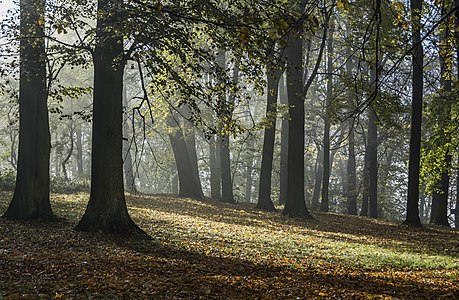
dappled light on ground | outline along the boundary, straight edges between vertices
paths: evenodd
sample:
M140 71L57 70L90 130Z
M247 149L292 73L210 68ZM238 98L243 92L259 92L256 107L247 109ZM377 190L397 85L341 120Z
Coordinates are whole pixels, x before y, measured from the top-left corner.
M87 194L65 195L52 195L53 211L64 220L50 223L33 222L23 223L0 219L0 298L46 298L83 299L87 298L180 299L292 299L334 298L339 299L358 298L439 298L452 299L459 296L459 231L434 227L413 229L390 222L357 217L315 213L315 220L292 219L282 216L280 212L271 213L255 210L252 206L223 204L209 200L197 200L162 196L127 196L129 211L136 223L150 235L151 239L122 238L75 232L73 228L82 215L88 199ZM4 211L12 195L3 193L0 202L0 209Z

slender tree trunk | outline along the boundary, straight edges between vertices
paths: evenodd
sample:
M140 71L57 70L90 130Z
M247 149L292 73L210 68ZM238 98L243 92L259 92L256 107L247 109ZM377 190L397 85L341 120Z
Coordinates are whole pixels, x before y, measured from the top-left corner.
M67 166L66 166L71 157L72 157L74 148L74 128L75 124L74 120L70 120L69 125L69 135L70 143L68 152L61 164L62 165L62 169L64 176L65 180L70 180L67 170Z
M456 174L457 178L456 179L456 197L455 214L455 228L459 228L459 169Z
M322 212L329 212L329 185L331 169L330 162L330 108L333 95L333 78L332 74L333 70L333 35L334 31L333 27L333 20L330 20L330 26L329 37L327 45L328 60L327 61L327 87L325 108L324 115L324 119L323 156L323 174L322 191L321 208L320 206Z
M83 216L75 229L79 231L98 232L110 234L137 234L144 233L132 220L129 216L125 200L123 179L122 144L122 114L123 92L123 76L124 64L121 59L123 52L123 41L121 36L117 36L118 13L121 11L122 1L98 0L98 13L96 33L96 44L93 56L94 63L93 124L92 146L91 189L89 203Z
M50 178L49 173L50 151L50 136L47 105L47 96L44 27L45 0L20 0L20 33L21 37L19 46L20 56L19 110L19 144L17 174L14 194L7 210L3 216L9 219L21 219L25 220L42 218L46 219L54 217L49 200Z
M283 117L281 123L281 137L280 172L280 185L279 204L286 204L287 191L288 173L287 169L288 155L288 118ZM285 82L285 72L281 77L279 87L279 96L281 104L288 105L288 101Z
M271 188L272 166L274 150L276 123L275 115L277 110L277 101L279 77L280 74L272 70L267 72L268 87L267 96L266 116L270 121L269 127L266 127L264 133L263 149L262 156L260 178L257 208L275 212L275 208L271 196Z
M319 206L319 199L322 185L324 168L323 170L323 152L322 148L318 145L318 150L316 162L315 167L315 181L313 195L311 204L312 206L312 210L318 210Z
M221 196L221 179L220 156L220 148L216 140L216 136L212 136L212 137L209 143L210 167L210 176L211 194L211 198L215 200L220 200Z
M364 160L364 164L362 180L362 205L361 209L360 216L368 216L369 206L369 164L368 145L366 142L366 146Z
M422 0L410 0L411 5L412 33L412 43L414 47L412 54L412 65L413 69L412 78L412 110L411 121L410 144L409 163L408 186L407 208L405 224L410 226L421 227L419 215L419 182L421 134L423 91L423 48L421 40L421 26L420 17L422 9Z
M378 178L378 164L377 149L378 145L377 136L377 127L376 123L377 119L373 108L369 106L368 129L368 165L369 187L369 216L373 218L378 218L377 198L378 188L377 184Z
M255 145L255 138L253 137L249 137L248 145L247 147L249 152L250 152L246 167L246 174L245 179L246 177L244 200L247 203L251 203L252 196L253 182L254 159L254 154L253 156L252 152Z
M123 120L123 166L125 182L125 187L128 192L132 193L136 193L137 189L135 183L134 165L131 153L131 145L133 137L132 134L129 117L125 120ZM125 86L123 86L123 104L126 116L127 114L128 101L127 94L127 90Z
M84 176L83 155L83 138L82 133L81 124L77 124L75 128L76 138L75 142L76 152L77 168L77 172L78 178L82 179Z
M302 81L303 71L303 55L302 51L303 47L303 42L301 38L301 32L291 33L286 49L287 57L287 88L290 118L289 122L288 151L288 174L287 199L283 213L291 217L295 217L312 218L305 204L304 191L304 118L303 79ZM302 1L298 11L302 16L305 6L305 1Z
M440 64L441 68L440 89L441 102L440 113L437 126L438 126L438 134L440 135L441 147L451 148L448 146L451 142L451 138L450 133L445 133L445 128L449 127L451 120L451 100L452 85L451 78L452 74L447 74L452 71L451 61L449 58L451 51L449 36L451 18L447 18L445 22L444 21L445 26L441 35L440 48ZM448 219L448 207L449 185L450 177L449 173L451 166L451 157L450 150L446 148L446 153L443 160L444 166L439 183L440 191L434 191L432 199L432 209L435 204L435 211L432 210L431 217L431 223L443 226L450 227ZM447 12L447 9L444 3L448 1L443 1L442 13L444 17ZM450 71L448 71L448 65L450 65Z
M229 134L220 134L220 152L221 172L222 194L221 201L228 203L235 203L233 191L233 185L231 173L231 164L229 144L230 138ZM232 118L232 113L234 109L234 94L230 93L227 101L223 101L223 108L220 114L220 119L222 122L227 121ZM232 79L234 84L237 84L239 79L239 67L240 59L237 59L233 68L233 74ZM226 62L221 65L226 66Z

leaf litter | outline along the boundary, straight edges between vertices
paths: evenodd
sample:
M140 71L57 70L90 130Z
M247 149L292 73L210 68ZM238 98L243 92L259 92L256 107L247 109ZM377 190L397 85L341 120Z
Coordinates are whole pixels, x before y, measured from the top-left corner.
M14 222L0 218L0 299L269 299L459 299L459 231L435 226L413 229L388 221L326 213L314 213L315 220L293 219L282 216L281 212L273 213L256 210L252 205L232 205L210 200L196 200L165 195L151 196L127 195L129 212L137 224L148 233L151 238L121 237L75 232L73 228L83 214L88 198L88 194L52 194L52 204L56 215L62 219L55 222ZM0 209L5 210L12 195L3 191L0 200Z

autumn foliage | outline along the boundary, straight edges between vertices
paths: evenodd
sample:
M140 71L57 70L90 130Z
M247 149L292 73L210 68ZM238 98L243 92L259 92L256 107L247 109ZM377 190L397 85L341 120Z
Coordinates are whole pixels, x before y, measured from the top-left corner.
M166 196L127 196L129 212L137 224L150 235L150 239L142 238L116 237L76 232L72 229L83 213L88 194L52 195L53 210L61 219L54 222L15 222L0 218L0 299L47 299L51 298L72 299L324 299L457 299L459 295L459 231L437 227L414 229L386 221L331 214L315 213L316 220L291 219L281 215L257 210L250 206L224 204L209 200L196 200ZM0 209L4 212L11 195L3 193L0 199Z

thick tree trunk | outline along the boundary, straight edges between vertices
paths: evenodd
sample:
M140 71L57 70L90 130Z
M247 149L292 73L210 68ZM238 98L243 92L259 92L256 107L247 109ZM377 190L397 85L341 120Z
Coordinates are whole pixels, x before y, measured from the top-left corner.
M144 233L132 220L129 216L124 195L122 151L122 120L123 74L124 65L120 60L123 53L123 45L122 36L116 36L117 13L121 10L122 1L99 0L95 51L93 56L94 62L94 90L93 113L92 155L91 182L91 191L88 205L82 218L75 229L79 231L98 232L109 234L137 234Z
M50 146L50 137L47 104L45 41L43 36L44 24L40 21L44 20L45 6L45 0L20 0L20 7L20 66L19 101L19 148L16 184L13 197L3 217L11 219L21 219L25 220L41 218L47 219L54 217L49 200L50 179L49 174Z
M423 91L423 48L421 40L421 34L420 29L421 25L420 18L420 13L422 10L422 0L411 0L411 19L414 20L412 26L412 43L414 47L412 54L412 65L413 69L412 78L412 108L411 121L410 142L409 163L408 186L407 209L406 216L404 224L416 227L421 227L419 215L419 182L421 134Z
M197 182L194 175L192 163L188 152L188 148L186 144L185 137L178 123L177 116L172 115L172 110L167 122L169 127L172 128L172 132L169 135L172 146L178 174L179 180L179 196L186 197L199 198L203 198L202 190L199 182Z
M279 74L270 74L275 71L268 71L267 78L268 83L267 96L266 116L270 121L269 127L265 127L264 136L262 158L261 164L260 179L258 199L257 208L275 212L275 208L271 197L271 190L272 168L274 150L276 123L275 115L277 110L277 98L278 92Z
M288 173L287 169L288 157L288 118L283 117L281 123L281 139L280 170L280 183L279 204L286 204L287 191ZM285 78L285 72L280 79L279 98L281 104L288 105L288 100L286 91Z
M288 149L288 171L287 200L284 209L283 214L293 217L312 218L305 204L304 191L304 118L303 80L302 79L303 74L302 51L303 42L299 33L291 33L289 42L286 48L287 57L287 88L290 118L289 122ZM305 2L303 0L298 10L300 14L303 14Z

